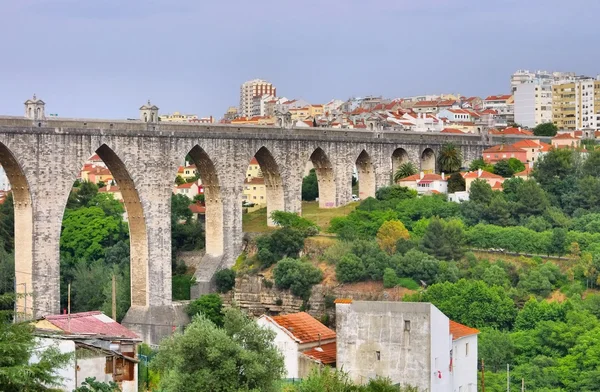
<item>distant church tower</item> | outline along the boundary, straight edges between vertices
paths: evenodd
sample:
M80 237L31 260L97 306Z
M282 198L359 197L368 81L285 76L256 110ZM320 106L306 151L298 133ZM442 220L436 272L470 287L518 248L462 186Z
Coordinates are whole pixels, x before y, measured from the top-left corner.
M157 122L158 120L158 112L159 108L156 106L151 104L150 100L148 100L147 104L140 107L140 118L143 122L152 123Z
M25 117L29 119L36 120L41 120L45 118L45 104L42 100L38 99L34 93L33 99L29 99L24 103L25 107Z

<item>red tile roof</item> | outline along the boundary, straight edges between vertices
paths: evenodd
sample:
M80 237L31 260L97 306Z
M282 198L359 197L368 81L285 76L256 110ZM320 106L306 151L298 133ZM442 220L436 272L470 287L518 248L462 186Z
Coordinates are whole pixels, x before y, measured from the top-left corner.
M102 313L101 311L89 311L91 312L72 313L70 316L66 315L52 315L46 316L43 318L66 333L100 335L110 337L121 337L133 339L139 339L138 335L133 332Z
M182 184L178 186L177 185L177 189L186 189L191 188L191 186L195 183L184 183L186 184Z
M302 352L302 354L309 357L314 360L318 361L323 364L334 364L336 361L336 342L332 342L330 343L324 344L319 347L316 347L306 351Z
M334 303L337 304L350 304L354 301L352 299L348 298L337 298L339 299L335 299Z
M399 182L410 181L416 181L420 179L420 174L418 173L398 180Z
M503 145L496 145L484 150L483 153L487 153L506 152L513 152L522 153L526 151L520 148L516 147L512 145L507 145L501 144Z
M498 181L491 187L494 190L502 190L503 188L502 183Z
M550 151L550 150L552 146L550 144L542 142L538 143L540 144L542 148L541 151L544 152Z
M496 179L504 181L504 178L500 176L493 173L488 172L484 170L482 170L480 176L478 171L474 171L468 172L462 177L466 179L468 178L472 178L477 179L477 178L484 179Z
M530 176L533 170L533 168L528 165L527 165L525 169L525 170L522 171L514 174L515 177L526 177Z
M453 340L456 340L466 336L474 335L479 334L480 331L474 328L469 327L454 321L449 320L449 327L450 333L453 337Z
M526 139L528 140L522 140L512 144L513 147L520 148L541 148L541 146L537 141Z
M514 127L508 127L501 131L504 134L527 135L533 135L533 132L527 130Z
M271 317L274 322L294 336L301 343L306 343L318 341L319 339L324 340L336 338L336 333L305 312L291 314Z
M503 100L505 101L511 98L513 96L509 95L493 95L491 96L487 96L489 97L485 98L485 101L498 101Z
M254 157L253 156L249 164L252 165L259 165L259 164L256 158Z
M568 133L564 133L556 135L553 139L578 139L578 138L573 136Z
M192 213L197 214L204 214L206 211L206 207L204 206L199 203L194 203L189 205L189 209L190 209Z

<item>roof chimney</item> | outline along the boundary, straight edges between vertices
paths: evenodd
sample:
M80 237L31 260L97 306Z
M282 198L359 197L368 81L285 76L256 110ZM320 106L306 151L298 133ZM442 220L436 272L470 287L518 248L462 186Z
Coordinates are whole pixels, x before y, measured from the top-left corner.
M442 180L445 180L445 176L444 172L441 172L441 176Z
M482 174L483 171L480 167L477 171L478 175L479 178Z
M420 179L423 179L424 175L424 173L422 170L420 173Z

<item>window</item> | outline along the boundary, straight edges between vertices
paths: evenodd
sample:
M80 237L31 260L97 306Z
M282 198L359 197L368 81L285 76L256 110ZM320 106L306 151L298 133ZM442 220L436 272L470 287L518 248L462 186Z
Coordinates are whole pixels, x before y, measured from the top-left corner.
M410 321L411 320L405 320L404 323L404 330L406 331L410 331L410 326L411 328Z
M466 343L465 346L465 356L468 356L469 354L469 343Z
M380 361L381 357L381 355L380 351L376 351L376 360L379 361Z

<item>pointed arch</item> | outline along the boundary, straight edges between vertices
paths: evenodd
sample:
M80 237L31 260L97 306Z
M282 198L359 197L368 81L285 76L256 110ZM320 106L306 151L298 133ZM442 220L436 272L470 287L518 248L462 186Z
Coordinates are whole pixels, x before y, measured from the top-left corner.
M428 173L434 173L436 169L436 157L434 152L431 148L427 148L422 151L420 162L421 166L421 171Z
M355 161L358 177L358 183L359 193L358 197L362 200L371 197L375 197L376 183L374 166L371 159L370 155L363 149Z
M149 306L149 289L148 285L149 279L148 275L149 265L148 237L145 217L142 204L134 182L129 173L124 163L114 151L104 143L96 150L96 154L100 157L112 174L121 192L123 199L128 219L130 238L130 267L131 289L131 306Z
M310 156L310 159L316 172L319 190L319 208L331 208L336 206L336 192L335 175L331 161L323 149L317 147Z
M279 167L272 153L263 145L256 153L254 156L258 162L264 179L266 191L267 215L267 224L270 226L275 226L271 218L271 213L275 211L284 211L285 207L283 183Z
M405 163L410 162L410 160L409 156L407 152L404 148L396 148L393 152L391 157L392 161L392 178L393 178L397 170Z
M28 181L20 164L7 146L0 142L0 164L4 169L11 186L14 206L14 248L16 292L17 296L16 302L17 312L20 318L25 319L34 314L34 302L31 294L34 289L33 281L35 276L33 263L33 214L31 193Z
M198 145L195 145L188 154L195 164L201 179L204 190L206 211L205 212L205 221L206 253L213 256L217 256L222 255L224 250L223 217L223 203L217 171L213 162L205 150Z

